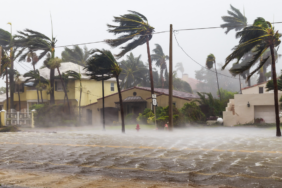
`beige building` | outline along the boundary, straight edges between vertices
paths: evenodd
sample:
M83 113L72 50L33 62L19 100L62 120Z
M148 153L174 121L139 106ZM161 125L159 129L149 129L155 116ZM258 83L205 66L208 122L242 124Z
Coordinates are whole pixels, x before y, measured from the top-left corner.
M122 91L122 95L124 111L124 115L133 114L134 118L144 111L145 108L152 108L151 88L147 87L132 87L134 88L127 89ZM98 98L97 102L87 105L82 108L82 112L83 120L86 124L98 125L102 123L102 109L103 105L102 102L102 98ZM106 118L105 122L107 125L111 124L115 121L116 123L121 121L120 115L119 100L118 92L111 95L105 96L105 110ZM200 98L194 94L173 90L173 103L178 109L182 108L185 103L189 103L193 100ZM155 88L155 94L157 94L157 100L158 106L164 107L168 106L168 89Z
M235 94L234 99L230 99L228 105L227 103L226 111L223 112L223 120L225 126L232 126L240 124L253 123L256 118L261 118L267 123L275 123L274 95L273 91L266 91L266 82L249 87L247 87L242 89L242 94ZM282 92L278 90L278 99L280 99Z

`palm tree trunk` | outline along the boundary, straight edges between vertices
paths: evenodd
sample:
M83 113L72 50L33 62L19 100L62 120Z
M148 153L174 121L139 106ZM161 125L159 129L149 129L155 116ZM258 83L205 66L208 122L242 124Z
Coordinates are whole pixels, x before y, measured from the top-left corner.
M275 107L276 123L276 136L281 136L280 125L279 112L278 95L277 82L276 69L275 65L274 48L272 44L270 47L272 59L272 73L273 77L274 91L274 99Z
M65 95L65 96L67 100L69 112L70 115L70 106L67 93L66 90L66 88L63 80L61 76L61 74L59 68L57 68L58 74L59 72L60 79L62 83Z
M8 79L9 81L8 76L8 71L6 67L6 101L7 109L6 109L8 112L9 108L9 98L8 94L9 90Z
M103 100L102 101L103 105L102 103L103 107L102 111L103 117L103 130L105 130L105 117L104 104L104 82L103 77L104 77L102 74L102 96Z
M79 123L81 126L81 100L82 92L82 88L81 79L80 82L80 93L79 106Z
M153 78L152 69L152 65L150 53L149 43L148 36L147 39L147 43L146 41L147 46L147 50L149 65L150 78L151 84L151 94L154 94L154 87Z
M122 133L125 133L125 129L124 116L123 105L122 101L122 97L119 83L118 76L116 78L118 91L119 95L120 109L121 113L122 127Z
M163 70L164 69L160 68L160 74L161 72L160 78L161 76L161 83L163 89L164 87L164 81L163 74Z
M41 98L41 102L43 105L43 101L42 90L40 90Z
M14 88L15 90L14 85L14 74L13 69L14 71L13 67L13 63L11 59L10 77L9 76L10 82L10 108L13 109L14 107Z
M249 79L248 82L248 87L252 86L251 85L251 79ZM250 72L249 74L249 70L248 69L247 76L249 76Z
M239 78L240 90L240 94L242 94L241 84L240 75L239 73Z
M216 75L217 81L218 91L220 100L221 102L221 95L219 86L218 77L216 66L216 62L214 62L215 66Z
M37 91L37 98L38 100L37 104L39 104L39 94L38 89L36 89ZM33 62L33 67L35 73L35 66Z
M19 104L19 111L21 111L21 103L19 89L19 84L18 86L17 90L18 88L18 92Z
M50 69L50 84L51 88L50 95L50 102L51 104L55 104L54 89L54 78L55 70L54 69Z

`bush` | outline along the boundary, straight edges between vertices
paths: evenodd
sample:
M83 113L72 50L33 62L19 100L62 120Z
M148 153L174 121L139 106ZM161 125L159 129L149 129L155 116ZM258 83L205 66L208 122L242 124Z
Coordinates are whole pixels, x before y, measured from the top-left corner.
M189 103L185 103L182 109L181 110L182 113L186 122L191 123L199 122L201 121L205 121L206 117L205 116L202 112L199 106L193 101Z
M130 113L126 115L125 118L125 124L129 124L134 122L133 116L135 115L132 113Z
M154 117L154 114L152 110L147 108L146 108L142 114L140 112L139 115L137 118L137 122L146 124L148 119L148 118L153 117Z
M36 111L34 115L34 120L35 126L42 127L47 127L61 125L77 125L77 120L75 115L70 115L68 114L68 110L66 110L65 106L61 104L60 105L42 104L35 104L29 109L35 109Z

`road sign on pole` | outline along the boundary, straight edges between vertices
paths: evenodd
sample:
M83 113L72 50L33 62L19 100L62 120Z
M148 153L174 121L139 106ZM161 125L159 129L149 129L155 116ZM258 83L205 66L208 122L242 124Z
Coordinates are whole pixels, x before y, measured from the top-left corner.
M152 100L153 106L157 106L157 99L154 99Z
M156 99L156 94L152 94L152 98L155 99Z

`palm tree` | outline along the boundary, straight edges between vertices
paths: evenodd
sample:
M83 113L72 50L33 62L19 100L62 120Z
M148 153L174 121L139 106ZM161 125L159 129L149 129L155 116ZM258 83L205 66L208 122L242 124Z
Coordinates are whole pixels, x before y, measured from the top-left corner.
M64 90L65 96L67 100L69 112L70 114L70 106L69 102L66 88L64 80L63 81L62 76L60 72L59 68L61 65L62 60L57 57L55 58L51 58L48 63L48 66L52 69L57 69L62 85Z
M137 85L141 83L146 79L146 75L148 70L140 59L141 57L141 55L137 56L139 57L134 57L134 56L131 52L130 55L126 55L127 59L122 61L120 64L122 71L119 77L119 79L121 79L122 80L121 87L125 89L136 86Z
M230 4L231 10L232 11L227 11L230 16L222 16L222 20L227 23L225 23L221 25L222 28L226 28L227 30L226 29L225 33L228 34L228 32L234 29L235 31L239 31L246 27L247 25L247 18L237 9L231 5Z
M180 62L178 62L175 67L176 69L176 71L180 71L182 73L182 77L183 77L184 69L183 64Z
M54 37L53 36L53 30L52 33L52 37L50 38L43 34L39 32L28 29L27 29L23 31L25 32L20 32L20 34L21 34L27 38L28 40L29 41L25 42L27 48L28 47L30 51L34 52L37 51L41 51L40 55L38 57L38 61L44 57L46 55L48 60L44 62L49 62L49 59L54 59L55 57L55 45L57 41L58 40ZM46 67L50 68L50 84L51 88L50 95L50 103L53 104L55 103L54 90L54 81L55 69L48 67L48 66Z
M9 90L8 81L8 70L10 63L10 61L5 52L3 48L2 47L1 65L1 75L4 79L4 75L6 78L6 102L7 108L6 110L10 109L9 108L9 102L8 97L9 99L8 94Z
M170 58L166 55L165 55L163 51L161 46L159 44L155 44L157 48L153 49L154 54L151 55L151 57L152 61L156 61L156 66L159 67L160 67L160 76L162 88L164 87L164 74L163 76L164 70L168 70L167 69L166 59L167 60Z
M85 45L84 49L80 48L78 45L76 45L71 49L66 47L64 51L61 54L62 58L62 62L72 62L80 65L85 66L86 62L90 55L90 52Z
M19 72L16 72L15 77L16 75L15 79L15 83L17 87L17 91L19 100L19 112L21 110L21 106L20 91L20 87L23 82L20 77L21 76Z
M79 123L81 123L81 103L82 89L83 89L82 86L82 79L80 71L78 72L80 73L78 73L74 71L67 71L66 74L71 77L77 80L79 80L80 85L79 89L80 93L79 106Z
M8 53L10 54L6 56L9 60L9 65L10 69L14 70L14 62L21 54L25 49L18 46L17 43L16 36L13 36L12 33L12 24L10 23L7 24L11 25L11 32L6 31L2 29L0 29L0 45L2 46L4 53L8 54ZM10 107L12 110L14 103L14 71L10 71L9 79L10 81Z
M254 22L253 26L246 27L235 35L239 38L240 37L239 45L235 46L232 53L227 57L223 69L234 59L236 59L238 63L242 57L247 53L252 50L254 54L253 59L246 64L246 66L240 67L232 70L233 74L239 74L244 71L251 68L263 54L269 47L271 52L272 66L272 75L274 87L274 99L275 103L276 123L276 136L281 136L279 121L279 111L278 100L277 79L276 74L275 61L274 48L280 45L281 41L280 40L281 35L273 28L271 23L266 21L262 18L257 18ZM247 80L264 65L270 56L269 56L260 61L258 67L253 70L247 78Z
M149 41L152 37L152 33L154 32L154 28L149 25L147 18L143 15L137 12L133 11L128 11L130 12L129 14L125 14L118 17L114 17L113 21L119 23L119 26L109 25L110 24L107 25L109 29L108 31L115 34L115 35L119 34L123 34L116 39L114 39L104 40L112 47L117 47L122 45L125 43L130 42L125 46L121 47L122 51L118 54L116 56L117 58L121 58L123 56L128 52L136 48L137 47L146 43L147 45L147 51L149 63L149 67L151 84L151 91L152 95L154 93L154 89L152 69L152 65L151 58L150 54Z
M93 54L91 57L87 62L87 64L85 68L87 70L87 74L86 75L90 76L90 79L94 79L98 81L103 81L108 79L112 77L116 77L119 95L120 106L122 123L122 130L123 134L125 132L124 115L122 100L121 92L120 89L119 80L118 78L121 72L121 69L110 51L102 49L103 50L95 49L90 53ZM103 127L105 126L104 123L105 123L104 118L104 94L103 97Z
M207 57L206 62L206 67L209 69L213 68L213 64L215 67L216 76L217 82L218 90L220 101L221 99L221 95L219 87L218 77L217 73L216 64L216 60L214 55L213 54L209 54Z
M45 86L45 85L49 83L45 78L41 76L39 70L35 69L37 70L32 70L24 74L23 77L25 77L29 78L24 81L27 82L28 82L32 80L33 81L33 85L37 87L35 88L40 91L41 97L41 101L43 104L43 100L42 91ZM38 101L39 103L39 100Z

